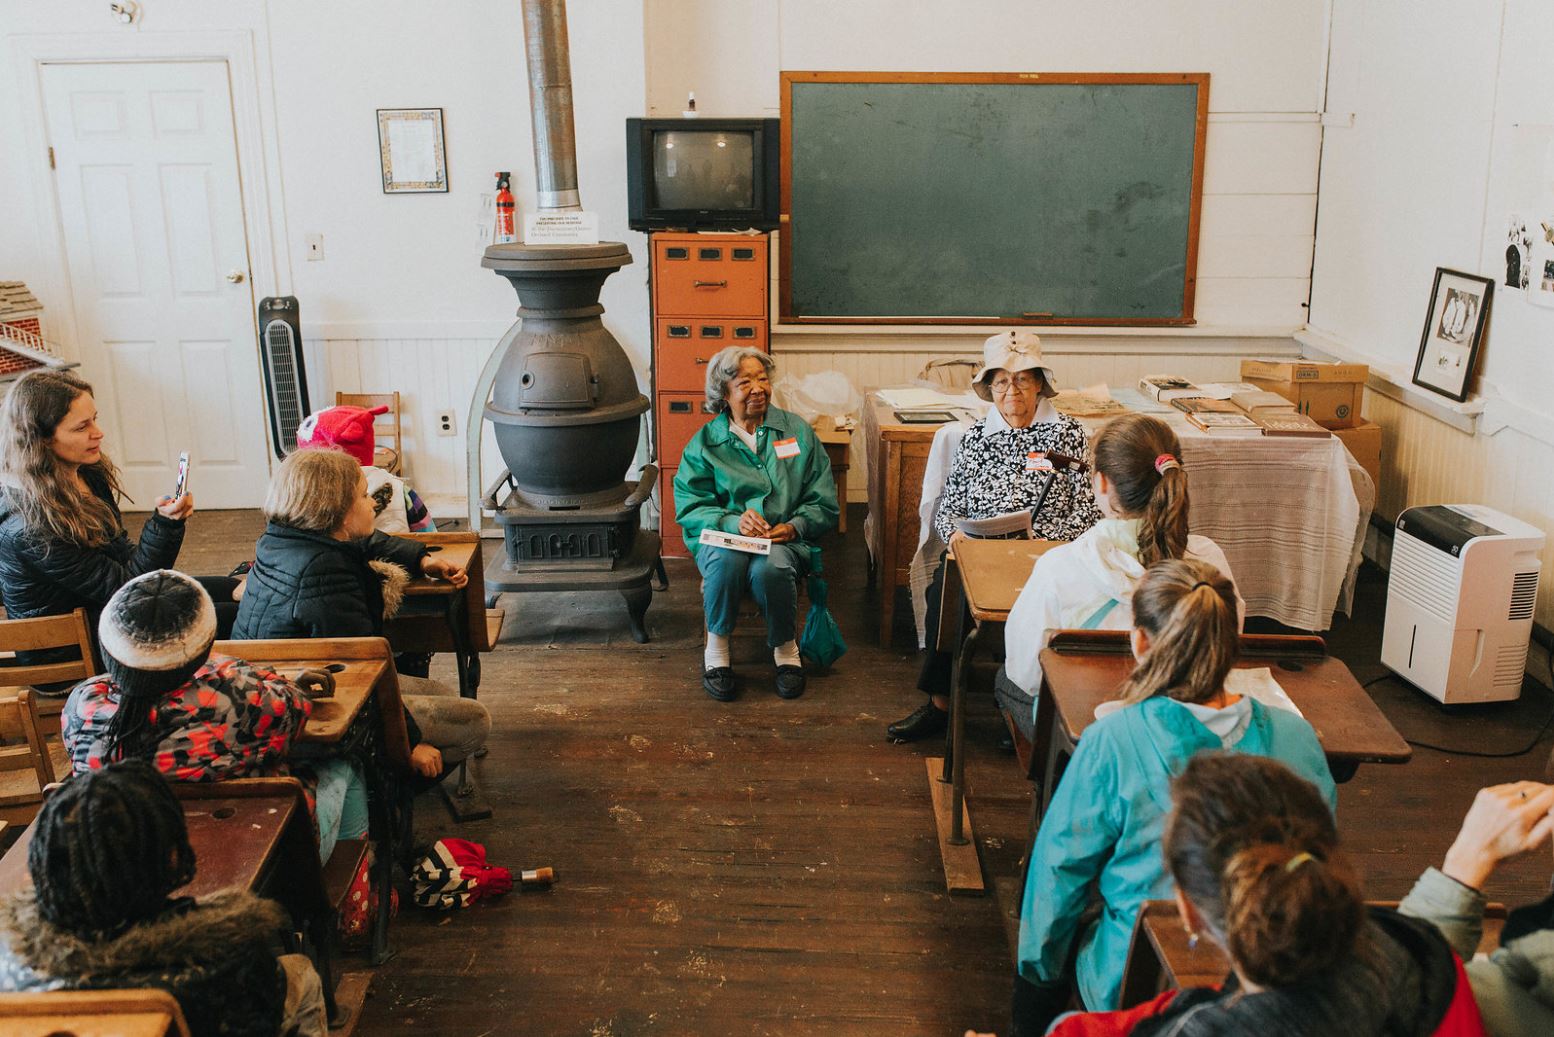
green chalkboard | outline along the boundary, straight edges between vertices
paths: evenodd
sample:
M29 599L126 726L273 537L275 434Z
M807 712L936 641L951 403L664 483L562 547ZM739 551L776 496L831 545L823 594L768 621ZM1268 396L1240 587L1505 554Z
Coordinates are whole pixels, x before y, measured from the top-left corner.
M1191 325L1208 88L1207 74L1123 75L819 73L783 72L782 152L783 230L780 316L797 322L1098 324Z

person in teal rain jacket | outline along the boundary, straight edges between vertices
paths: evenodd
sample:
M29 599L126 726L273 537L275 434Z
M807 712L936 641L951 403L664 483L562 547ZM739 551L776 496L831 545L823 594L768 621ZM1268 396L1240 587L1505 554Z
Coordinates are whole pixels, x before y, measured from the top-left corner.
M773 361L765 354L752 348L729 347L716 354L708 364L705 390L707 409L717 415L697 432L682 454L674 482L677 521L702 573L707 636L702 686L712 698L726 702L737 696L736 678L730 666L729 643L743 592L748 587L766 617L768 645L773 649L776 694L794 699L804 692L805 678L796 641L797 581L810 571L812 546L838 522L839 511L829 459L807 421L771 405ZM707 529L771 540L770 555L759 555L698 542Z
M1147 900L1172 896L1160 849L1170 802L1170 782L1198 751L1220 749L1275 758L1318 787L1330 808L1336 806L1336 789L1316 734L1303 717L1227 691L1225 682L1239 649L1236 596L1231 582L1206 562L1185 559L1160 562L1146 572L1134 590L1132 646L1139 663L1121 691L1121 706L1086 729L1044 815L1032 853L1022 909L1014 1002L1015 1034L1041 1034L1068 1002L1068 970L1077 940L1077 982L1086 1007L1094 1011L1118 1008L1119 988L1138 909ZM1100 916L1080 931L1093 889L1100 902Z

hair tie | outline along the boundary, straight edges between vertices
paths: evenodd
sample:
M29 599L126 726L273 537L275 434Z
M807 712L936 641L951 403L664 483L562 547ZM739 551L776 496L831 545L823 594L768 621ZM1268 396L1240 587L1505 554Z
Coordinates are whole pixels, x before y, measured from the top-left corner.
M1202 587L1213 587L1208 581L1198 581L1189 589L1189 593L1193 592Z
M1165 472L1173 468L1180 469L1182 468L1180 461L1170 453L1162 453L1155 458L1154 463L1154 467L1158 475L1163 476Z
M1284 869L1287 874L1292 873L1302 865L1315 859L1311 853L1307 852L1301 852L1292 858L1285 864Z

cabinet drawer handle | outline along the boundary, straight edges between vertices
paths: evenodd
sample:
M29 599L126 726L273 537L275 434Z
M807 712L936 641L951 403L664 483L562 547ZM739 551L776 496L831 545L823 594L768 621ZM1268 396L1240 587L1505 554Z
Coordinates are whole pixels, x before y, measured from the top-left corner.
M693 281L693 287L701 288L704 287L715 287L717 288L726 287L728 282L726 280L710 281L697 280Z
M692 404L686 401L671 401L669 408L670 413L679 414L686 414L692 412Z

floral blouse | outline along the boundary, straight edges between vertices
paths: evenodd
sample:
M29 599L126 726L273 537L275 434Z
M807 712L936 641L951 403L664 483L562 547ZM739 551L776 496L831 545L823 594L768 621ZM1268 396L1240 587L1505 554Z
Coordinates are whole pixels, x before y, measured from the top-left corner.
M1102 518L1092 492L1089 472L1060 471L1051 477L1047 471L1029 470L1029 453L1053 451L1077 458L1089 459L1089 440L1085 426L1067 415L1052 413L1048 421L1039 411L1037 421L1024 429L1012 429L995 410L968 430L960 443L933 523L940 539L947 544L962 518L988 518L1034 507L1048 477L1056 479L1041 509L1032 522L1036 538L1063 541L1074 540Z

